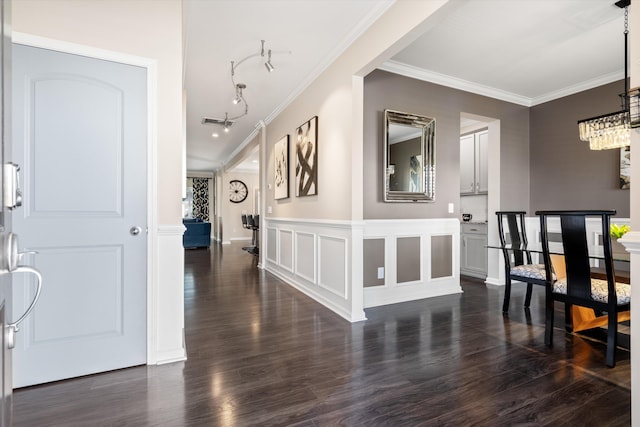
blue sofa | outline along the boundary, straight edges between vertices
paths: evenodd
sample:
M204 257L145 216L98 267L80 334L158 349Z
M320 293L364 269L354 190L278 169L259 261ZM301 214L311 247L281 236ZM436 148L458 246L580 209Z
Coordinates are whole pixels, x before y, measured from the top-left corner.
M211 244L211 223L196 218L194 219L183 219L183 223L186 228L183 237L183 248L195 248L204 247L209 248Z

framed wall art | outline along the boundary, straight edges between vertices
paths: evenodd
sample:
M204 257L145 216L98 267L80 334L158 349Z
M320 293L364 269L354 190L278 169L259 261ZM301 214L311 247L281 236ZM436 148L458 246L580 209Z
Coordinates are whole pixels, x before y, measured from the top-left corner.
M315 116L308 121L296 129L296 196L310 196L318 194L317 184L318 174L317 156L318 154L318 133L317 126L319 117Z
M274 198L277 200L289 198L289 136L288 134L275 143L274 150Z
M628 146L620 149L620 189L630 189L630 161L630 147Z

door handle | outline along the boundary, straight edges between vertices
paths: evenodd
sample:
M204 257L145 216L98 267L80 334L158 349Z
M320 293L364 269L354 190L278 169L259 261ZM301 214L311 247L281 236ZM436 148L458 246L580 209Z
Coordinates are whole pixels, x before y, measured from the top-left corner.
M135 226L130 228L130 234L134 236L136 236L140 234L142 230L139 226Z
M25 311L16 321L12 322L7 325L7 346L10 350L15 347L15 333L19 331L20 324L34 309L40 297L42 286L42 275L38 270L32 267L19 265L9 273L30 273L36 276L36 292L30 304Z

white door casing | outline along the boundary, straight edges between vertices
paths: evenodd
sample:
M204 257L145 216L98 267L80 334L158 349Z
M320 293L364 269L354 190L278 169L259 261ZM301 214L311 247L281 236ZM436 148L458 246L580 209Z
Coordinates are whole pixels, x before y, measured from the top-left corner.
M40 252L32 263L42 271L46 281L39 304L26 322L16 343L13 385L18 387L146 363L147 275L146 231L147 225L147 93L146 70L139 67L27 46L14 45L14 157L23 168L24 206L13 215L14 230L20 235L21 245L26 249ZM29 302L32 286L23 286L24 292L13 294L16 310Z
M0 341L0 367L3 371L0 375L0 394L1 398L0 411L0 427L9 427L12 423L12 353L8 345L8 333L7 324L13 320L11 303L12 297L12 285L11 274L0 274L0 326L2 330ZM5 154L11 154L5 148L9 143L11 117L10 110L10 93L11 81L10 77L11 63L10 5L10 1L2 0L0 4L0 29L1 57L0 100L0 170L6 159ZM5 234L11 232L11 225L7 220L1 196L5 181L0 172L0 233Z

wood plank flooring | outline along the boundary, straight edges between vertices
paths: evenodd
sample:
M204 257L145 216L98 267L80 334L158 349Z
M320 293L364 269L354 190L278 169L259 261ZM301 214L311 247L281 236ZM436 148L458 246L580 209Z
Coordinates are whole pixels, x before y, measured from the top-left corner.
M14 395L14 426L471 426L549 425L630 426L630 364L628 351L619 350L617 367L609 370L604 365L604 344L591 337L564 334L562 309L558 306L553 348L544 347L543 289L536 287L530 313L523 310L524 288L514 284L509 318L501 315L502 292L474 279L463 279L464 294L367 309L367 321L351 324L270 275L256 268L256 258L241 250L241 244L186 251L185 308L188 361L166 365L137 367L17 390Z

